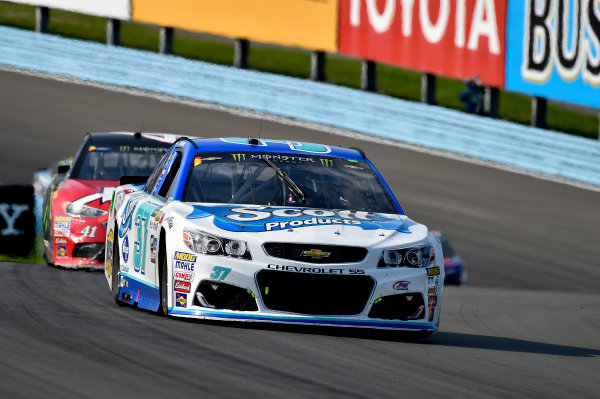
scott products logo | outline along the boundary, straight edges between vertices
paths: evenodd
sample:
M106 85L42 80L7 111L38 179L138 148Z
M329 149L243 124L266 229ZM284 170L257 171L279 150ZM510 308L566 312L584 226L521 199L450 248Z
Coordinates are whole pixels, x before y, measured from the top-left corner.
M186 218L190 220L214 217L213 222L215 226L228 231L240 231L253 232L272 231L309 226L334 225L354 225L366 230L373 230L377 229L392 230L408 234L412 233L405 224L405 218L395 215L386 215L362 211L342 210L333 210L298 208L284 208L260 206L250 207L231 208L222 205L210 206L194 205L194 209Z

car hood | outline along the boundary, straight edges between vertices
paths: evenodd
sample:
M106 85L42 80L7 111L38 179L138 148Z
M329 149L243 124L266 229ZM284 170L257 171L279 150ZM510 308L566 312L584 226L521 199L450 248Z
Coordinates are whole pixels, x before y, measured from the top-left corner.
M428 231L426 227L413 221L404 215L375 213L358 211L287 207L274 207L222 204L187 204L179 203L174 209L179 217L185 220L184 225L192 224L201 229L223 235L229 235L236 232L236 236L251 241L271 241L323 243L342 245L353 245L386 246L413 243L427 239Z
M112 196L115 187L119 185L119 181L105 180L71 179L66 179L59 188L59 194L63 201L71 201L69 202L80 201L85 205L108 210Z

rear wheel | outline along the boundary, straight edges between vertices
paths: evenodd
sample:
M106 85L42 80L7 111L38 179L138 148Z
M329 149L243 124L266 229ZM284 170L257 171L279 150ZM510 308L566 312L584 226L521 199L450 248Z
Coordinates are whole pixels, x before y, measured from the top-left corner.
M113 247L113 256L111 268L112 268L111 278L113 298L117 305L121 306L125 306L127 304L119 299L120 295L120 258L118 241L117 236L117 229L115 228Z

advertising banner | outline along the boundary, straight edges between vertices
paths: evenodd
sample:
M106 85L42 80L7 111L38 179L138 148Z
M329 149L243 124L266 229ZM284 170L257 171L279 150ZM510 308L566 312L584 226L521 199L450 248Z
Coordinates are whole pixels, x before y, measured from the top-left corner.
M123 20L129 20L131 16L130 9L130 0L6 0L11 2L44 7L61 9L69 11L98 16Z
M6 186L0 186L0 253L15 256L28 256L33 249L35 238L35 232L33 194L33 186L26 186L8 185Z
M462 79L478 75L485 85L500 87L504 85L505 26L506 18L506 0L340 0L339 27L339 51L345 54L378 62L386 63L435 74Z
M178 0L132 0L133 19L138 22L160 25L248 40L332 52L336 52L337 12L337 0Z
M546 98L573 103L600 109L600 0L510 0L509 4L506 76L506 89Z

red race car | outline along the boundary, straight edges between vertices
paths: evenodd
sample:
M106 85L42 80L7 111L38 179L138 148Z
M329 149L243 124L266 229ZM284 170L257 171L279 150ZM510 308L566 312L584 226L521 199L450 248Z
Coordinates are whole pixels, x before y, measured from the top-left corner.
M43 230L44 242L44 258L48 264L71 268L89 267L94 268L104 267L104 248L106 236L106 226L113 190L117 187L122 176L149 176L159 161L178 136L173 135L130 133L95 133L87 135L79 151L70 167L66 165L58 167L58 173L46 192L44 200Z

